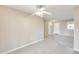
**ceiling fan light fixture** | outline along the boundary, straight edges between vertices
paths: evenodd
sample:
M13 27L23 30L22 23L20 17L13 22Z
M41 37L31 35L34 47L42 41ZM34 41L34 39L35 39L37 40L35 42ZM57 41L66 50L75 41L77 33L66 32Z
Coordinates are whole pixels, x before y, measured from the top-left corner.
M41 12L36 12L35 15L42 17L43 17L43 13Z
M44 7L40 9L40 11L44 11L46 9Z
M49 12L45 11L46 8L41 5L37 5L37 11L33 14L31 15L36 15L42 17L46 14L47 15L53 15Z

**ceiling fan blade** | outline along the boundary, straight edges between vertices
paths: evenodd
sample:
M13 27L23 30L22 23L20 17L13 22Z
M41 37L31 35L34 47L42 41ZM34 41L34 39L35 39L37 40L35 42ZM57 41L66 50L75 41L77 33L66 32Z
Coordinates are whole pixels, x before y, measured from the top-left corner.
M45 11L42 12L49 15L52 15L52 13Z
M44 11L45 9L46 8L41 8L40 11Z
M41 9L36 9L36 12L40 12L45 10L45 8L39 8Z
M36 15L42 17L43 17L43 13L37 12L32 14L32 15Z

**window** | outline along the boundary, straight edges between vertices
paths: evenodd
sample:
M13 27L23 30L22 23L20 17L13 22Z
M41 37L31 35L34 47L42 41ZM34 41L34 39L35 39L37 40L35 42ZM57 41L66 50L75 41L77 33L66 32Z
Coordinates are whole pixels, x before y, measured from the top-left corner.
M74 30L74 24L70 23L72 24L67 24L67 29L72 30Z

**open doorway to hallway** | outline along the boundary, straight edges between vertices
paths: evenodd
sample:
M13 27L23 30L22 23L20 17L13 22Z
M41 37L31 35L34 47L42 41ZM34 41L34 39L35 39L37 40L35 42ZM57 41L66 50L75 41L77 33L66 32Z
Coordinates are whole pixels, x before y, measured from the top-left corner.
M74 43L74 20L72 19L71 20L51 20L51 21L47 21L47 20L45 20L45 37L52 36L54 37L55 36L55 37L60 37L58 39L54 39L61 44L67 47L69 47L69 48L73 48L73 43ZM60 38L60 39L59 39Z

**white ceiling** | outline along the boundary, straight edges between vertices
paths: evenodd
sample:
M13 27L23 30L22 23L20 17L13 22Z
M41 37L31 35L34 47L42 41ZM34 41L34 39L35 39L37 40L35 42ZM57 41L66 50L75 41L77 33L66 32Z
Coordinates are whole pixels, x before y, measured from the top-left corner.
M73 19L73 15L74 9L75 6L71 5L45 5L44 7L47 9L45 10L52 13L52 15L51 16L45 15L44 14L44 18L48 20L52 19L63 20L67 20L65 19L69 20L67 19ZM8 5L8 7L14 8L18 10L19 10L32 14L37 11L36 10L35 8L37 7L34 5Z

